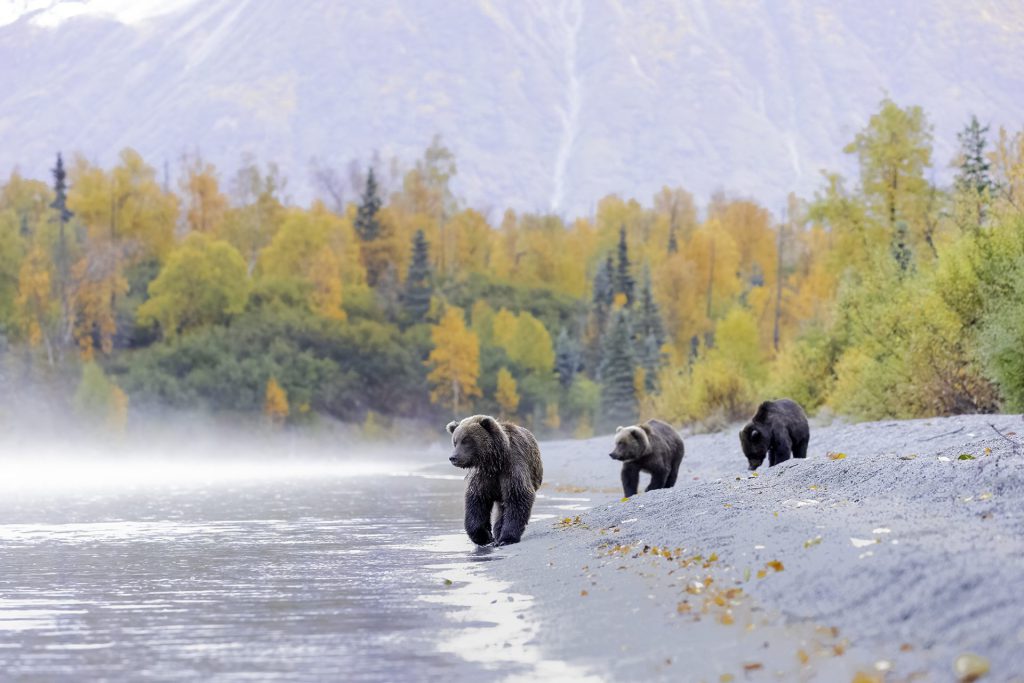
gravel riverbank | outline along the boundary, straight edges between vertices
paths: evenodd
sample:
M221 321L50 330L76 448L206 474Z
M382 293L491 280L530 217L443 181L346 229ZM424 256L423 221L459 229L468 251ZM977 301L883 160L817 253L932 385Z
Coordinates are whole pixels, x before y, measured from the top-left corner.
M491 571L533 599L533 611L542 625L535 639L544 651L609 678L647 680L851 680L859 671L888 680L954 680L954 660L968 652L986 658L992 670L984 680L1024 680L1024 419L1019 415L987 415L813 427L808 460L790 462L749 475L735 431L685 437L686 454L676 487L621 499L617 464L608 458L612 437L543 443L546 482L534 517L521 544L501 551L505 561L488 563Z

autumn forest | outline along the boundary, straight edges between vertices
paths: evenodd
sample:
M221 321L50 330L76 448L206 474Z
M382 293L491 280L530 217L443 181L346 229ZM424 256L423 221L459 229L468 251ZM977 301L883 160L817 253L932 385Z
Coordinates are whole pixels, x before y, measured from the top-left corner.
M246 160L228 177L194 154L183 159L176 179L127 148L113 168L101 168L70 152L54 159L51 178L29 180L14 172L0 188L0 387L4 402L26 386L46 393L84 421L124 430L138 410L196 409L281 427L337 419L373 438L479 411L518 419L541 435L591 435L650 416L710 429L747 417L764 397L790 396L813 412L868 419L1024 409L1024 132L992 131L976 120L965 122L956 159L934 159L931 127L923 110L885 100L845 149L860 166L856 179L825 173L814 198L790 197L786 210L773 212L741 195L718 194L701 208L684 188L665 187L646 202L608 194L588 217L478 210L464 205L452 188L458 160L438 137L412 165L375 161L354 167L348 177L320 168L320 199L307 207L290 205L286 181L274 166ZM935 184L936 170L949 169L949 185Z

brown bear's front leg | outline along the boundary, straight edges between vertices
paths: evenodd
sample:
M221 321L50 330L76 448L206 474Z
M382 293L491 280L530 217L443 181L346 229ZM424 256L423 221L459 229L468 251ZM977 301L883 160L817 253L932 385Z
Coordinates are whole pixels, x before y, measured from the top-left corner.
M629 497L635 495L638 489L640 469L635 464L629 463L624 463L621 472L621 479L625 497Z
M772 441L769 457L770 461L770 466L774 466L782 462L789 460L791 456L791 443L787 436L783 435Z
M493 539L490 526L491 511L493 506L493 501L485 497L467 490L465 505L465 530L472 541L476 544L482 546L490 544Z
M499 519L501 535L495 541L495 546L500 546L512 544L519 542L529 520L535 497L534 491L515 491L505 499L501 506L501 515Z
M665 486L666 479L668 473L666 469L659 467L650 468L651 479L649 484L645 491L650 491L666 487Z

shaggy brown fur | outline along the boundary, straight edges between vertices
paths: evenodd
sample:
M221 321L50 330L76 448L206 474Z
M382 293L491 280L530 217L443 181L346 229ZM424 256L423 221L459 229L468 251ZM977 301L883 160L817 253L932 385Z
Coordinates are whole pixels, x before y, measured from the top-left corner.
M452 434L453 452L449 460L454 466L470 470L466 478L465 509L465 530L473 542L479 545L505 545L519 542L530 517L537 489L541 486L543 471L539 447L532 433L520 426L483 415L475 415L447 425L447 430ZM491 518L496 507L496 516L492 527Z
M637 493L640 471L650 472L651 479L646 491L674 486L684 452L683 440L675 430L668 424L659 420L653 419L641 424L627 427L617 427L614 450L609 454L611 458L622 462L621 479L625 496L629 497Z
M754 417L739 433L742 450L747 459L750 470L756 470L768 456L770 467L791 458L806 458L809 436L809 426L805 413L799 404L789 399L763 402Z

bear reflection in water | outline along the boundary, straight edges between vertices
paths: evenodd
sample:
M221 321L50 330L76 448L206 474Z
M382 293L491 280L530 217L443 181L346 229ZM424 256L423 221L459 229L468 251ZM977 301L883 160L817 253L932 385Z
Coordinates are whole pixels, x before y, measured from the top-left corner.
M532 433L525 428L484 415L476 415L448 423L447 430L452 436L453 452L449 459L454 466L470 470L466 480L465 503L465 529L471 540L478 545L502 546L519 542L529 520L537 491L541 487L543 471L539 447ZM491 519L496 506L496 512L492 528Z

